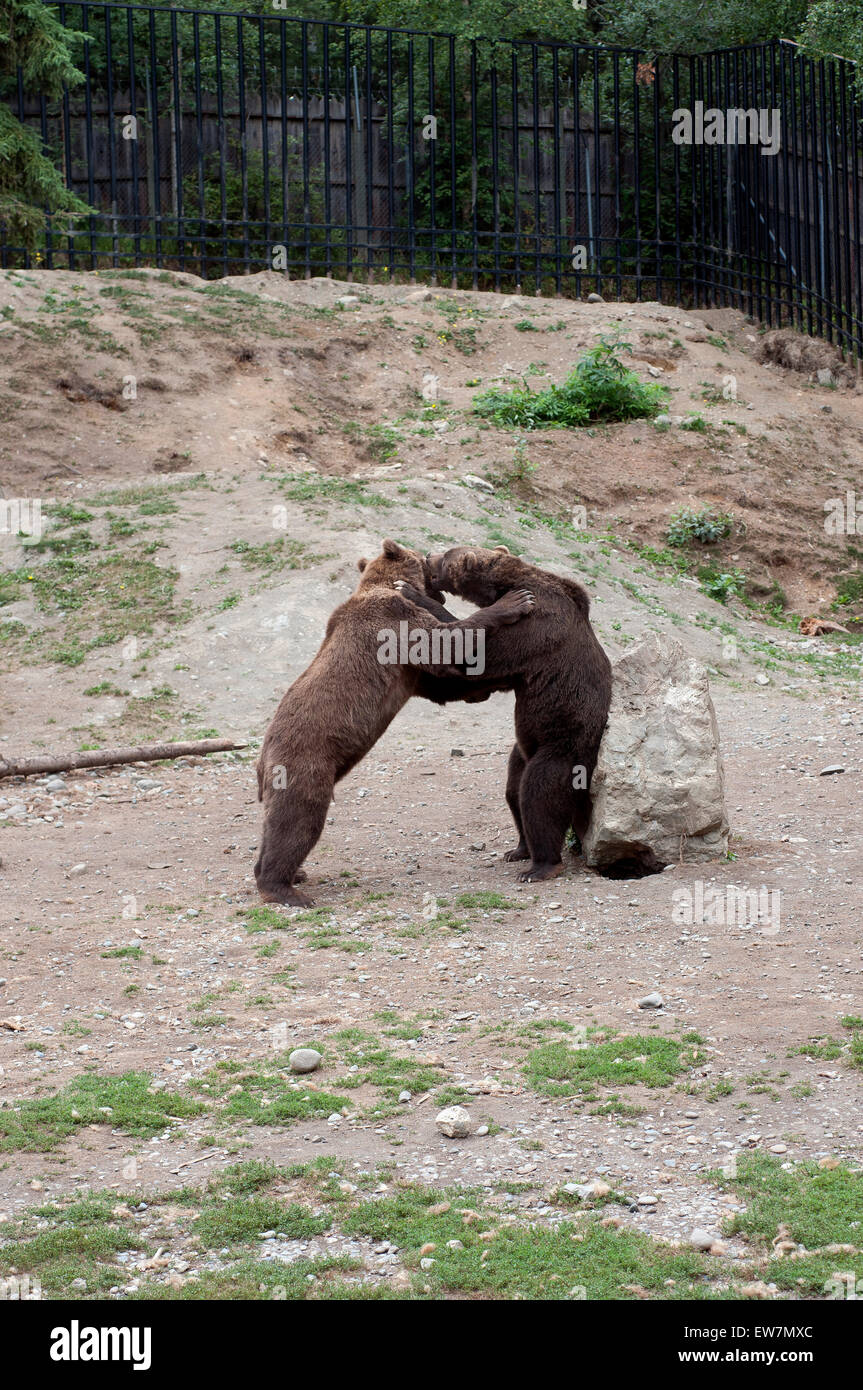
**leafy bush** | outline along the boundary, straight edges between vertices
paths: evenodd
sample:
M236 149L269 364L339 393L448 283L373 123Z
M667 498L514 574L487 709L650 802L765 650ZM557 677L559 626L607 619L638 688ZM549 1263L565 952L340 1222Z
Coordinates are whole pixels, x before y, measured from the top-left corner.
M734 517L727 513L715 513L709 505L696 510L684 507L672 515L666 534L669 545L682 546L695 541L705 545L714 544L731 534Z
M602 338L598 345L586 352L564 383L534 393L526 385L510 390L495 388L481 394L474 402L474 412L499 424L531 429L580 427L599 421L616 421L655 416L666 402L667 388L657 384L643 382L636 373L626 367L619 357L620 350L632 351L631 346L623 341Z
M744 590L746 582L746 576L740 571L720 572L711 568L704 568L699 571L699 580L703 591L719 602L724 604L729 597L739 596Z

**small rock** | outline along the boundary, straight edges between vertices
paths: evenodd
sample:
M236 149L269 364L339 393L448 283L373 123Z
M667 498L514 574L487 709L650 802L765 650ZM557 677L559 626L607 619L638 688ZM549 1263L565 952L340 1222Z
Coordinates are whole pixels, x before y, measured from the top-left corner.
M664 1007L663 997L658 993L654 992L637 1001L639 1009L656 1009Z
M819 775L822 776L844 773L845 769L844 765L835 764L837 765L828 765L822 769Z
M715 1242L715 1237L711 1235L701 1228L694 1228L690 1236L689 1241L691 1246L697 1250L707 1252Z
M449 1138L463 1138L469 1136L471 1129L471 1118L469 1112L461 1106L446 1107L436 1118L436 1124L440 1133Z
M760 673L755 676L755 682L760 685L765 686L770 683L768 676L762 673Z
M350 295L345 295L336 299L336 305L344 309L351 309L356 308L360 305L360 300L358 296Z
M592 293L587 296L587 303L604 303L604 297L596 293Z
M468 486L476 490L493 495L495 491L494 487L490 482L485 479L473 474L468 473L463 475L463 482Z
M400 1092L398 1099L400 1103L406 1104L412 1099L412 1093L408 1090L404 1090Z
M86 873L87 869L87 863L81 862L70 867L68 874L69 877L77 877Z
M322 1062L322 1056L317 1050L310 1048L301 1048L291 1052L289 1056L289 1065L292 1072L299 1073L306 1073L316 1070Z
M831 368L822 368L817 371L817 376L818 384L822 386L831 386L835 384L835 379Z

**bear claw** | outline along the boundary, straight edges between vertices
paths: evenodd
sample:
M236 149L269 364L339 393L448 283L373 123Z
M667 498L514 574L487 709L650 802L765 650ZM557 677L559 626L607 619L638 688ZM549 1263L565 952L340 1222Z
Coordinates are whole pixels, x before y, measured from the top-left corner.
M539 864L533 863L517 877L519 882L539 882L553 879L563 873L563 864L561 862L554 864Z

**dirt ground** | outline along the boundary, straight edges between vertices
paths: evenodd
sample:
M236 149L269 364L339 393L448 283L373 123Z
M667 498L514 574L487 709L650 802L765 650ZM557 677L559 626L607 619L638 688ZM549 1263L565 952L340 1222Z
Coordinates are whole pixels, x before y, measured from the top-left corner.
M754 599L782 591L792 609L835 617L836 575L858 565L852 542L824 534L824 499L863 487L863 400L854 382L829 387L755 359L759 330L731 310L693 313L661 305L596 305L254 276L205 286L189 275L4 272L0 281L0 476L6 498L41 496L53 527L84 511L94 548L73 551L67 597L30 588L22 572L47 558L0 534L5 591L0 757L214 732L248 743L238 754L0 782L0 1105L57 1092L82 1073L147 1072L182 1092L222 1062L264 1063L297 1045L319 1046L326 1059L313 1084L329 1089L350 1074L333 1036L353 1026L382 1035L396 1056L433 1069L440 1082L388 1108L367 1083L335 1118L220 1128L208 1110L167 1139L131 1141L106 1123L84 1127L52 1151L0 1155L0 1211L12 1221L31 1203L92 1189L147 1193L216 1174L238 1155L297 1164L324 1153L361 1173L385 1164L403 1179L463 1187L525 1184L514 1204L541 1219L560 1185L603 1179L632 1198L619 1209L624 1226L684 1242L695 1225L714 1233L739 1203L704 1176L742 1153L861 1162L861 1071L849 1065L842 1018L863 1014L860 648L854 635L807 639L732 596L725 604L632 545L660 548L673 509L712 503L736 516L721 562L746 572ZM280 694L316 651L329 612L351 592L358 556L375 552L385 534L415 545L503 541L532 560L580 575L590 590L598 635L613 656L648 631L673 633L710 668L725 763L733 859L623 882L598 877L575 858L553 884L521 885L502 855L513 837L502 789L512 727L512 697L442 709L414 700L342 785L308 869L318 912L255 927L256 748ZM585 346L621 329L632 343L637 370L671 386L671 417L698 413L704 429L659 431L647 423L523 436L476 429L470 382L546 372L555 381ZM531 1087L527 1057L561 1023L624 1035L700 1036L705 1055L675 1086L620 1088L632 1111L602 1112ZM675 888L781 889L781 926L684 924L673 918ZM438 1088L455 1088L483 1133L452 1141L436 1132ZM738 399L704 400L731 374ZM359 1253L380 1278L393 1273L369 1247ZM588 522L576 532L559 520L581 504ZM147 564L172 577L155 597ZM491 477L494 492L463 484L464 474ZM429 373L440 378L436 399L421 396ZM638 1007L655 990L662 1008Z

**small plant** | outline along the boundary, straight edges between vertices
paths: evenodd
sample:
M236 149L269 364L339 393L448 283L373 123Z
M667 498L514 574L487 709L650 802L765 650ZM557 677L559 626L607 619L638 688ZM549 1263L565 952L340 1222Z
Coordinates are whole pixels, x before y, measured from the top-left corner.
M705 545L714 544L730 535L734 520L732 514L715 512L708 505L697 510L686 508L681 509L672 515L666 534L669 544L676 546L684 546L694 541Z
M699 581L704 592L719 602L724 604L729 597L737 597L745 590L746 576L740 571L721 572L714 569L705 567L699 571Z

